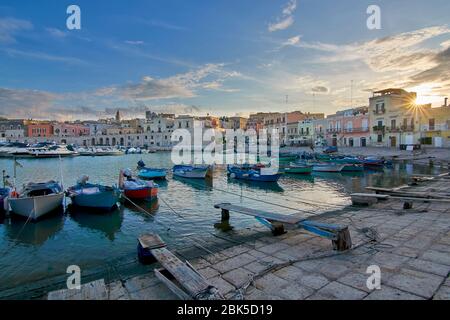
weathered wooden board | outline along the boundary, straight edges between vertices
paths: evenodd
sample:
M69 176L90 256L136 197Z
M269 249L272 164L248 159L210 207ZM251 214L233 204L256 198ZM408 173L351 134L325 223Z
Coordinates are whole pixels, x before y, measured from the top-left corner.
M351 197L361 197L374 198L382 200L386 200L389 199L389 195L378 194L368 193L353 193L352 192Z
M173 254L165 248L158 249L154 249L151 251L154 256L163 267L165 269L171 274L193 299L197 299L197 295L207 292L212 286L197 272L179 259Z
M275 221L284 223L289 224L296 224L305 219L305 218L292 215L279 214L260 210L253 209L235 205L228 203L215 204L214 208L220 209L237 212L243 214L263 218L270 221Z
M153 249L165 247L166 245L162 239L156 234L144 234L139 237L138 240L143 249Z

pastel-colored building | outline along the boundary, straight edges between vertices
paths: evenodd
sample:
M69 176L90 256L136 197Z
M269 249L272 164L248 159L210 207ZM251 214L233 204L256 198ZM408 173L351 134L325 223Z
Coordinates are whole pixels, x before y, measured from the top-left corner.
M421 124L420 129L421 135L420 139L423 146L438 147L438 148L445 147L450 147L450 107L447 103L447 99L446 98L444 105L440 107L432 108L428 108L421 113Z
M368 107L358 107L336 112L336 114L330 115L327 118L327 144L335 146L364 147L369 145L370 139L369 116L368 111Z
M33 121L31 121L27 123L26 127L26 131L27 137L52 137L53 135L53 125L49 122Z
M399 147L407 145L415 145L420 144L420 131L419 126L421 113L421 109L428 108L427 106L420 106L416 104L417 93L413 92L408 92L402 89L392 88L374 92L372 97L369 100L369 106L370 122L369 126L371 131L371 144L375 146L394 147Z
M53 125L53 132L55 136L62 137L84 136L90 135L90 131L89 127L81 124L63 123L57 123Z

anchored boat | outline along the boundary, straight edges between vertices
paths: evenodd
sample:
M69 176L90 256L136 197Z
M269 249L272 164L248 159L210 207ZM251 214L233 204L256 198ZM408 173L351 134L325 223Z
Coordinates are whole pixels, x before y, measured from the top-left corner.
M230 178L235 179L239 179L252 181L271 182L276 182L280 178L280 174L261 174L261 168L253 167L239 166L235 166L229 165L227 168L227 173Z
M158 190L158 185L150 181L145 181L138 179L133 178L132 174L130 169L120 170L119 181L119 188L123 191L126 198L134 200L143 200L150 201L157 198Z
M140 171L138 171L138 177L142 179L152 180L153 179L165 179L167 174L167 170L165 169L154 168L146 167L145 163L141 160L138 163L138 167L136 168Z
M202 166L182 165L175 165L173 168L173 175L179 177L194 179L205 179L207 175L212 169L212 167L208 165L209 166Z
M300 174L311 174L312 172L313 166L311 165L306 164L296 163L291 162L288 166L284 168L285 172L285 173Z
M30 183L24 186L23 190L18 193L13 191L8 201L10 205L12 212L31 220L36 220L46 214L56 209L62 205L64 197L64 193L60 183L53 181L41 183Z
M333 163L329 162L331 163L315 163L313 166L313 171L316 172L341 172L345 166L345 164L341 164Z
M87 182L89 178L86 176L84 176L79 179L78 184L74 186L69 188L67 192L68 195L71 199L73 205L77 207L91 208L95 209L104 210L108 211L115 207L120 198L120 192L118 188L96 184L92 184Z

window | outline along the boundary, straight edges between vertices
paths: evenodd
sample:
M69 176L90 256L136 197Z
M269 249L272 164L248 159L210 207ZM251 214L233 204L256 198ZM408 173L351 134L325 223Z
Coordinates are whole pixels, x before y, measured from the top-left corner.
M435 119L429 119L429 130L435 130Z
M391 129L395 129L396 127L396 121L397 120L393 119L391 121Z

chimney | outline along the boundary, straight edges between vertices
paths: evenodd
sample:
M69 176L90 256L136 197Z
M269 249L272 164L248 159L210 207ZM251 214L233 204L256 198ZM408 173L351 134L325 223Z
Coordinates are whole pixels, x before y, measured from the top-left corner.
M444 106L447 107L448 105L447 106L448 98L449 97L445 97L444 102Z

